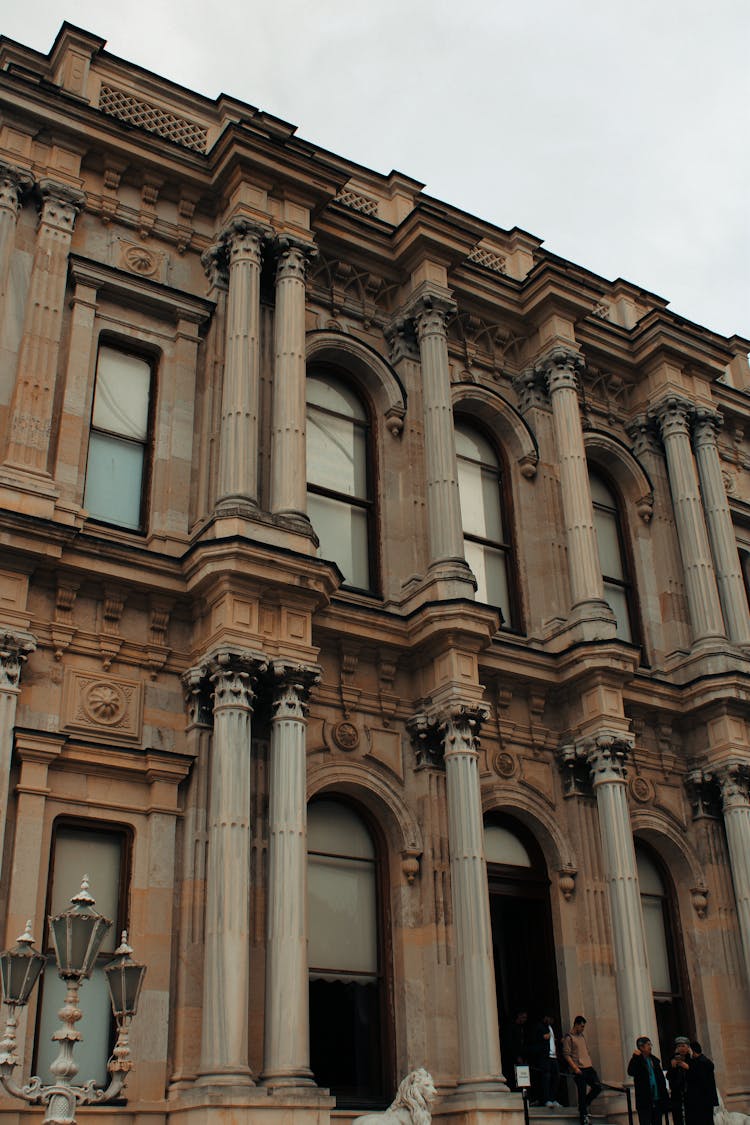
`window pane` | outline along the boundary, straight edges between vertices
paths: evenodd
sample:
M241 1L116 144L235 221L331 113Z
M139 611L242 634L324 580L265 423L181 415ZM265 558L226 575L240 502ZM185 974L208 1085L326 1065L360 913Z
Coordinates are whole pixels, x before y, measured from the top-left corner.
M335 978L338 973L377 974L375 868L371 861L310 855L308 870L309 934L309 964L317 977L321 972Z
M477 535L498 543L503 542L499 486L497 471L485 469L478 465L459 459L458 464L459 491L463 529L466 534Z
M642 894L641 900L652 989L655 992L669 993L673 991L669 963L663 913L663 899Z
M469 458L495 468L499 468L497 456L489 441L472 428L456 421L454 429L455 433L456 452L458 456Z
M321 495L308 493L308 515L320 541L319 556L335 561L341 570L346 584L364 589L370 589L367 516L367 511Z
M92 431L90 436L84 505L92 516L123 527L138 529L141 525L141 510L144 460L144 446Z
M325 414L313 408L309 408L307 423L307 449L308 481L321 487L365 499L367 495L366 468L366 436L364 428L348 420Z
M663 897L666 893L662 878L656 866L650 857L640 847L636 846L636 856L638 877L641 894L657 895Z
M604 582L604 597L614 612L617 622L617 637L629 642L633 640L626 592L624 588L610 583Z
M488 824L484 829L486 860L490 862L528 868L532 868L532 862L525 847L515 834L505 827L498 825Z
M614 495L604 482L597 474L592 472L590 475L590 488L593 503L616 509L617 505Z
M365 825L357 814L347 806L337 801L325 800L316 800L308 809L308 851L365 859L375 859L375 854L372 839Z
M147 434L151 369L149 363L143 359L103 346L99 351L92 423L94 427L145 442Z
M621 580L625 578L616 517L614 513L594 509L594 520L598 544L601 571L606 577Z
M506 624L510 619L510 603L507 576L507 561L503 552L466 539L464 543L465 558L477 580L477 600L501 608Z
M341 381L332 376L328 377L320 374L310 374L307 380L307 400L309 404L314 404L335 412L362 421L368 420L365 409L358 395Z
M84 1039L75 1046L75 1057L79 1070L76 1081L83 1083L91 1079L105 1085L107 1081L107 1062L110 1050L111 1006L103 964L95 968L90 979L83 982L80 995L83 1017L76 1026ZM43 974L36 1071L43 1081L51 1081L49 1066L59 1053L59 1044L50 1040L61 1025L58 1013L63 1006L66 993L66 984L58 976L53 957Z
M101 946L101 952L113 952L119 942L118 924L119 892L121 864L121 837L105 833L77 831L73 829L59 828L55 838L54 880L51 898L51 912L53 916L68 908L71 898L79 892L83 875L88 875L91 895L95 900L95 908L113 923Z

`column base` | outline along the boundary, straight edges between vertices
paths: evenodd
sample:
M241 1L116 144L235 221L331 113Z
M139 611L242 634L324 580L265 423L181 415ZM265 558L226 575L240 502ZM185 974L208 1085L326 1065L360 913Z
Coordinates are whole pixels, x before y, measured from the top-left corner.
M250 1090L256 1087L256 1083L249 1068L232 1068L227 1070L222 1069L200 1072L196 1080L196 1086L203 1088L214 1087L219 1088L225 1091L230 1088L240 1091Z
M616 640L617 624L613 613L608 603L600 599L589 599L574 604L567 618L561 622L556 622L544 638L548 651L558 652L577 644L608 640Z
M279 1089L285 1092L298 1088L306 1091L317 1088L311 1069L290 1071L264 1072L260 1077L260 1084L271 1090Z
M434 1125L522 1125L524 1119L522 1098L520 1094L509 1092L505 1084L497 1079L488 1078L485 1083L481 1080L459 1083L455 1091L442 1100L439 1105L433 1109L432 1118Z

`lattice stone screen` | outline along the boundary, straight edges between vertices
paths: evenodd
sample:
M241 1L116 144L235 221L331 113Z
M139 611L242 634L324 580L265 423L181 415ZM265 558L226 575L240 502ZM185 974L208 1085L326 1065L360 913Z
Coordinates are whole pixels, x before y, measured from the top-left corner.
M486 247L478 245L470 252L467 260L472 263L494 272L502 274L506 274L506 260L504 256Z
M102 112L112 116L188 148L200 152L206 152L207 129L182 117L177 116L162 108L140 100L122 90L102 84L99 101L99 107Z
M335 197L337 202L353 210L366 215L376 215L378 205L376 200L352 189L345 188Z

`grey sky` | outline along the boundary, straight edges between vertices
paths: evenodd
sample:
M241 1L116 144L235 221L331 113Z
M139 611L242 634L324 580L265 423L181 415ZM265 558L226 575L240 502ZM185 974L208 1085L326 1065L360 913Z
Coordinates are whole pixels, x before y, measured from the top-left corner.
M64 18L104 37L110 51L212 97L224 91L297 124L300 136L386 174L392 167L425 183L427 192L503 227L521 226L543 239L547 248L610 278L623 277L670 300L673 310L722 333L750 336L750 3L746 0L464 0L245 0L181 0L180 5L131 0L109 5L93 0L36 0L32 5L14 4L2 21L2 32L47 53Z

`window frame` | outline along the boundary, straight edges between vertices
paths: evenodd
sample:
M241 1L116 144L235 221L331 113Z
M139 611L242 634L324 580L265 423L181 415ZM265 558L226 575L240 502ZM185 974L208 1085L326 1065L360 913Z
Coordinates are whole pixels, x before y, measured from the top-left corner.
M504 558L508 596L508 619L503 621L500 630L521 635L523 631L518 585L516 542L509 468L505 452L492 431L473 414L454 409L453 415L454 435L456 424L461 425L470 430L475 430L491 447L498 461L498 499L501 521L507 542L499 543L465 531L462 512L462 538L501 552ZM487 470L491 467L456 452L456 461L463 460Z
M150 516L156 410L157 372L160 357L154 350L129 337L123 337L101 332L97 341L88 430L87 450L83 484L83 507L85 502L92 432L125 442L133 447L137 446L143 450L143 469L139 505L139 521L137 529L108 519L100 515L88 514L88 520L92 523L115 529L127 534L142 536L147 535ZM93 420L99 370L99 361L103 347L140 360L149 366L147 430L145 439L141 442L95 426Z
M311 493L365 512L366 520L366 547L370 585L366 588L344 580L341 588L345 591L368 597L380 597L382 588L377 529L378 525L376 433L372 403L359 382L344 368L329 362L325 363L314 362L308 365L306 372L306 394L305 398L306 430L310 406L332 417L340 419L361 427L364 433L365 459L364 463L366 495L364 499L309 483L307 451L305 468L306 484L306 496ZM342 385L358 399L365 415L364 421L310 402L307 397L307 381L311 378L320 378L326 376ZM328 561L339 564L335 558Z
M587 459L590 492L592 476L598 478L613 498L615 506L609 507L595 501L591 491L591 496L600 569L604 591L604 598L607 602L607 587L615 586L624 592L631 635L629 639L617 635L617 639L637 647L643 652L643 636L637 592L634 574L634 567L629 538L625 533L624 507L621 494L615 483L610 476L599 464ZM621 564L625 578L621 580L605 575L601 565L601 554L598 543L598 532L596 528L596 510L613 514Z

